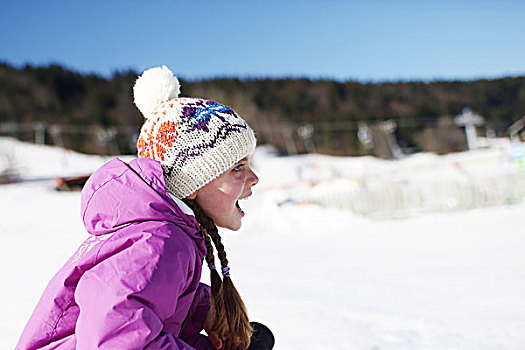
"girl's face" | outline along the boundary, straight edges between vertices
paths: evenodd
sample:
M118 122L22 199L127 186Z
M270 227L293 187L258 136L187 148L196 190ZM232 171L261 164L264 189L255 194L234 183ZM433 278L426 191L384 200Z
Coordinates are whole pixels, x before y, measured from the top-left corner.
M200 189L189 198L194 197L196 202L202 209L214 222L217 226L234 230L238 230L241 226L241 220L244 214L238 203L239 199L243 199L248 197L252 194L251 187L258 183L258 178L250 168L250 157L248 156L239 161L236 165Z

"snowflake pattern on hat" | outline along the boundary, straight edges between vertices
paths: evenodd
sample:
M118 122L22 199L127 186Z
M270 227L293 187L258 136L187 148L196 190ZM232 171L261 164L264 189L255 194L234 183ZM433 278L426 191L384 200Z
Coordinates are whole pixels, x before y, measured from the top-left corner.
M182 112L182 117L186 118L193 121L194 127L187 131L192 131L196 129L202 130L207 132L209 131L208 127L209 121L212 116L217 116L221 121L226 122L226 120L220 115L224 113L237 117L238 117L232 109L213 101L205 101L201 99L197 99L194 103L189 103L183 107Z

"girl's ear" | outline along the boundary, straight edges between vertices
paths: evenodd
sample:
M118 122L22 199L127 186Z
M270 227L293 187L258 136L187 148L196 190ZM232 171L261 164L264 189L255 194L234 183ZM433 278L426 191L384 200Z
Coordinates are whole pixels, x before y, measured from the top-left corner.
M192 194L186 197L186 199L190 199L191 200L195 199L197 195L197 191Z

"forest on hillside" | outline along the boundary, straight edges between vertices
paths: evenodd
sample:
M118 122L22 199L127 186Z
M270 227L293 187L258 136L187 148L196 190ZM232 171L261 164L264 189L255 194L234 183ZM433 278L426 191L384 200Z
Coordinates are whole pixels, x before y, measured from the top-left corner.
M358 155L373 154L386 158L392 157L390 144L393 138L403 152L426 151L444 153L465 150L466 144L463 128L454 124L454 118L467 107L484 118L486 124L477 130L481 134L487 132L491 135L505 136L509 126L525 115L525 77L510 77L489 80L417 82L409 81L370 83L363 82L282 78L250 79L222 78L194 81L181 80L181 96L200 97L218 101L233 108L246 119L255 130L260 143L271 143L284 153L314 152L339 155ZM58 144L88 153L135 153L134 143L143 119L133 102L132 88L138 72L118 71L109 79L94 75L83 75L56 65L15 67L3 62L0 66L0 133L30 140L37 138L35 131L41 130L41 138L45 143ZM116 146L108 149L108 143Z

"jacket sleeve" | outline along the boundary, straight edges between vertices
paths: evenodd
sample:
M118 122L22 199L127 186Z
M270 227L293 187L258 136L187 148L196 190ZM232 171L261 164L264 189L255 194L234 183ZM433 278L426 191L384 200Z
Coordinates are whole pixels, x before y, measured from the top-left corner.
M194 349L193 347L171 334L162 331L163 327L162 321L174 313L177 301L187 286L187 278L192 257L184 241L168 247L167 240L148 233L142 233L138 235L132 235L117 247L112 247L111 250L118 252L106 258L84 274L79 281L75 294L75 298L80 308L80 313L76 326L77 349L171 349ZM112 244L109 239L105 244Z
M185 320L183 323L180 334L180 338L185 340L187 343L191 344L197 348L201 348L195 345L195 341L200 340L199 334L203 329L204 322L210 308L210 287L205 284L200 283L197 289L191 305Z

